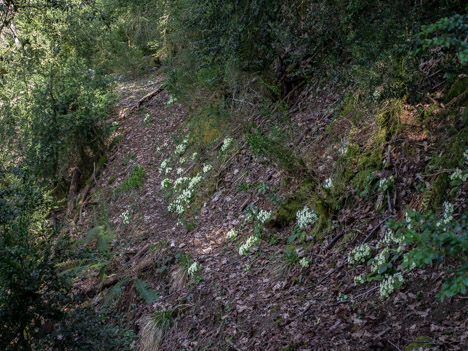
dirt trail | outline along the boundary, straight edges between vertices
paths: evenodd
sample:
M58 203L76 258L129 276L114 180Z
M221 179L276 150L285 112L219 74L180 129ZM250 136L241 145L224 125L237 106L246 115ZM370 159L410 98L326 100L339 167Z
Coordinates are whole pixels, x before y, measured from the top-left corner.
M125 254L127 262L145 246L153 245L155 249L145 251L137 260L154 259L153 265L135 274L147 280L160 294L160 300L152 306L145 305L138 297L134 289L126 292L119 306L120 311L127 313L128 318L139 319L155 310L175 308L177 323L166 335L161 345L164 350L396 350L416 336L429 335L439 324L450 325L450 319L443 313L438 317L434 315L442 310L405 293L395 300L375 305L377 292L374 286L351 290L352 273L342 269L346 256L325 250L318 244L310 248L308 256L312 258L310 270L300 270L288 275L279 261L284 245L262 243L254 256L240 257L236 246L224 239L231 228L240 228L239 241L247 238L251 229L243 224L245 203L255 203L255 207L267 209L272 206L266 195L257 191L243 192L236 186L241 182L268 182L273 188L280 183L281 173L266 163L259 162L242 149L223 172L221 185L203 205L194 228L188 231L176 224L161 190L162 178L158 170L161 161L170 155L158 154L155 150L167 143L173 146L173 138L184 133L184 123L188 117L187 111L177 103L168 105L170 97L166 91L162 91L137 111L127 115L126 111L143 96L162 85L157 75L153 81L122 83L120 90L124 98L119 106L119 130L123 131L123 137L94 188L94 198L99 191L110 191L127 179L135 164L143 166L147 176L141 189L108 201L110 220L118 230L119 239L132 243ZM202 279L196 283L185 281L183 288L173 289L178 256L182 251L202 266ZM123 226L121 215L126 210L130 211L132 218L130 225ZM352 302L336 300L340 292L357 298ZM420 312L431 306L432 319ZM85 231L91 216L86 216L81 225ZM118 271L126 266L117 263L112 267ZM468 336L452 325L454 332ZM133 302L138 306L134 310L129 307ZM276 235L280 237L287 234L280 231ZM447 315L457 318L454 312ZM453 349L460 349L457 343ZM93 214L89 208L85 212Z

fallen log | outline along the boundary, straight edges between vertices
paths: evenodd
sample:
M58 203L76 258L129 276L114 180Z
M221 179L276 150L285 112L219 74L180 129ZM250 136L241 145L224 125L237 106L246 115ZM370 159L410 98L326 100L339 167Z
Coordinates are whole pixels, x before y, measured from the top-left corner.
M131 114L137 110L144 104L150 101L158 94L164 90L166 86L166 84L165 83L160 86L160 87L149 93L142 98L134 105L130 108L126 114L127 115Z

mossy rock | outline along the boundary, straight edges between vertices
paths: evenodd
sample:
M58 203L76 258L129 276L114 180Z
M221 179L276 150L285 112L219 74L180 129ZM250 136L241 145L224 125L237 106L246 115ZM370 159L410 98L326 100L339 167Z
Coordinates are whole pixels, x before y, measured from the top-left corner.
M449 101L467 91L468 91L468 77L463 77L458 79L452 84L446 97L446 102L450 102Z
M431 349L433 345L432 340L430 337L426 336L421 336L416 338L414 342L411 343L405 347L405 351L415 351Z
M328 204L316 193L313 196L313 202L312 206L317 214L318 218L318 222L315 226L315 230L318 231L328 226L329 222L330 215L329 214L330 209Z

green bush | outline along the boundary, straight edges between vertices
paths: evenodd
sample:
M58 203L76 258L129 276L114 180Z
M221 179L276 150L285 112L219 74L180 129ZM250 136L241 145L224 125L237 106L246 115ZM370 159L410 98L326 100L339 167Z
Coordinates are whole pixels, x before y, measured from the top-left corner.
M74 350L102 349L100 345L106 345L106 350L121 350L131 343L131 334L124 330L113 327L106 316L97 314L71 294L71 276L67 274L58 274L55 267L65 260L70 248L66 237L58 240L53 229L48 223L48 215L52 204L50 196L32 181L30 175L23 169L14 167L6 168L1 167L0 173L0 350L41 350L51 348Z
M424 215L416 211L407 211L407 217L402 221L398 222L394 221L390 221L387 226L401 235L405 242L413 248L405 255L403 263L403 268L410 269L435 264L444 263L444 268L447 272L448 276L437 296L442 300L458 294L466 294L468 285L468 217L465 213L456 220L453 216L453 207L450 203L445 203L445 211L442 218L431 213Z

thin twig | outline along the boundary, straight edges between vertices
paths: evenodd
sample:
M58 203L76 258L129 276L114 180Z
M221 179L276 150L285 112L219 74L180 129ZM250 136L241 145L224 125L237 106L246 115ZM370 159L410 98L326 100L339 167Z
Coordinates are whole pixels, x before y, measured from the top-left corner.
M326 250L327 250L331 249L338 240L344 235L344 231L340 233L332 239L330 243L326 246Z
M360 297L364 296L373 291L379 288L379 285L376 286L368 290L363 293L356 295L358 296L353 297L353 299L356 299Z
M399 347L389 340L386 341L397 349L397 350L402 351Z
M332 270L332 271L323 277L317 284L318 285L319 285L334 273L338 270L342 268L344 265L345 264L341 264L341 265Z
M361 246L362 245L368 241L371 236L375 233L378 228L380 228L380 226L390 218L393 216L391 215L389 216L388 216L383 220L375 227L374 227L364 240L361 242Z

